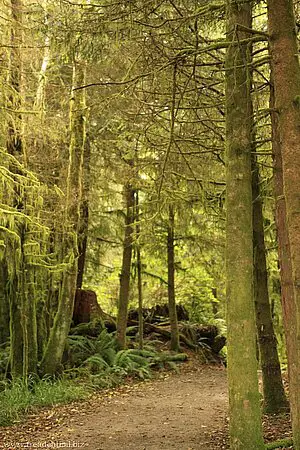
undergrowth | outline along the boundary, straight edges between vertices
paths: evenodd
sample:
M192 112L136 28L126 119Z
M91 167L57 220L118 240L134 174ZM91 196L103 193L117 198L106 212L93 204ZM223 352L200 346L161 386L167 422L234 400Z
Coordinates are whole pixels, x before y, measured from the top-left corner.
M124 350L119 350L113 333L108 333L105 328L97 338L90 338L86 336L78 335L71 335L68 340L69 352L68 363L65 372L69 377L80 377L88 378L91 384L101 387L108 387L119 382L123 378L127 376L136 376L143 379L150 378L153 368L162 368L166 367L177 370L176 362L183 361L187 358L185 354L172 354L164 352L158 352L153 345L145 345L143 350L138 349L131 343L132 348Z
M0 426L5 426L21 419L23 415L37 407L48 406L60 403L66 403L86 398L92 391L104 388L111 388L121 384L127 376L143 379L150 378L154 369L167 367L178 371L176 362L183 361L187 358L186 354L172 354L165 352L157 352L154 347L148 344L143 350L132 348L124 350L119 350L114 335L109 333L104 329L97 338L78 335L70 335L67 344L67 356L62 373L59 379L53 380L45 378L40 380L29 379L26 383L22 380L12 382L5 379L4 371L7 367L7 359L8 353L7 348L2 350L5 363L0 370L3 377L0 383Z
M0 393L0 402L1 406L0 413L0 426L6 426L22 419L25 413L32 411L35 407L48 406L61 403L67 403L86 398L90 392L87 387L76 383L73 381L63 379L52 381L45 379L35 382L27 384L22 380L11 382L2 382L1 386L3 390Z

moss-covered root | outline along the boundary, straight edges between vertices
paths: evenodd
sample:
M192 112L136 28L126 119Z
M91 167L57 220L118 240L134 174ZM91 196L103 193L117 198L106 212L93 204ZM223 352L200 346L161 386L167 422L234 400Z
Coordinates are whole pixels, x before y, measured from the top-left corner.
M283 440L279 440L265 445L266 450L272 450L289 447L294 444L292 439L281 439Z
M182 361L186 361L188 359L188 355L185 353L178 353L174 355L168 355L167 360L170 361L176 361L174 362L179 361L177 362Z

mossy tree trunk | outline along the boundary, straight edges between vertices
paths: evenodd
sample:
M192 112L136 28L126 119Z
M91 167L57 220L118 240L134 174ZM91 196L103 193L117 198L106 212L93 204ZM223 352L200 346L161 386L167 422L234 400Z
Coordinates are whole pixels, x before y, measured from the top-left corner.
M263 382L264 408L265 412L270 413L277 413L288 408L288 403L286 398L282 381L280 364L278 354L276 337L273 325L269 298L265 240L264 237L263 212L263 207L260 189L259 168L255 156L252 157L252 184L253 206L253 239L254 261L254 295L256 315L256 322Z
M170 322L171 332L171 350L178 351L179 349L179 335L178 326L176 305L175 290L175 255L174 240L175 218L175 213L173 205L169 205L167 240L168 280L168 301Z
M292 282L292 270L289 239L286 218L286 205L283 188L282 160L280 139L278 121L278 114L275 110L275 98L272 69L271 67L270 100L270 104L272 128L272 142L274 173L274 186L275 208L275 216L278 244L278 254L280 273L280 284L277 290L281 297L281 300L287 356L288 362L288 371L292 362L293 354L295 354L296 344L296 337L292 331L296 329L295 323L296 317L296 311L294 299L294 294Z
M251 162L252 107L250 94L251 86L251 78L248 65L251 60L250 47L242 41L250 36L245 30L252 27L252 2L237 3L236 1L227 0L227 40L231 42L226 55L226 183L227 187L226 198L226 279L228 343L228 373L230 413L230 441L231 449L250 450L264 449L262 433L260 403L257 372L255 315L253 293L253 244ZM240 25L245 28L241 30Z
M120 348L126 348L126 335L127 321L130 287L131 269L131 265L133 246L133 235L134 213L134 206L135 202L134 193L134 189L130 183L126 183L124 187L124 198L126 211L125 218L125 223L123 247L122 264L120 279L119 298L117 318L117 341Z
M140 232L140 217L139 198L139 194L138 189L135 193L135 207L136 229L136 257L137 269L138 291L138 311L139 333L139 348L143 350L143 329L144 325L143 310L143 298L142 275L142 264L141 255Z
M9 311L9 301L7 289L8 273L7 266L5 260L1 260L0 263L0 345L8 342L10 334L9 329L10 312Z
M7 199L19 213L15 225L15 231L18 238L7 252L6 257L8 264L6 269L8 289L10 325L10 361L12 378L27 378L29 374L35 374L37 370L37 340L35 300L32 277L33 269L27 257L28 249L32 241L31 226L26 219L27 198L25 189L26 183L25 179L28 175L12 163L10 169L15 175L24 177L24 184L20 182L15 182L13 198ZM10 59L8 82L10 89L7 103L10 113L7 123L7 152L12 155L25 166L26 163L25 147L23 136L23 120L21 112L23 101L23 70L21 49L23 44L23 2L19 0L11 0L11 36Z
M73 90L78 86L85 85L86 67L85 61L79 60L73 62L73 85L72 94L70 102L70 134L69 157L65 216L65 229L62 244L65 260L67 267L63 275L62 285L59 293L58 306L50 333L49 338L41 364L42 373L52 375L56 373L60 365L73 314L76 286L78 265L77 261L78 255L78 249L77 240L79 225L81 200L82 196L82 186L83 162L86 139L86 107L85 90Z
M275 92L275 107L278 114L278 129L281 146L283 182L283 189L286 211L286 221L289 239L280 243L286 244L286 248L281 248L281 257L285 258L289 241L291 259L292 279L286 282L292 282L293 288L293 297L284 300L284 313L288 350L289 379L290 383L290 399L294 445L295 450L300 450L300 254L299 250L300 246L300 126L300 68L298 56L298 48L295 24L293 0L268 0L268 22L269 28L271 60Z

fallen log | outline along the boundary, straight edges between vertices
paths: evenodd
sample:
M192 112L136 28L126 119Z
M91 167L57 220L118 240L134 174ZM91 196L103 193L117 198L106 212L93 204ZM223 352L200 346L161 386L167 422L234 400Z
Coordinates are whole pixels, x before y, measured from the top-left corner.
M149 333L153 332L157 334L159 334L170 339L171 339L171 331L170 331L164 327L160 327L160 326L148 323L144 323L144 331L145 333ZM182 342L190 348L195 350L198 347L184 335L181 333L179 333L179 338L181 342Z
M181 343L182 343L192 350L196 350L200 348L198 347L208 348L217 355L224 346L226 342L226 338L217 334L218 330L215 326L207 326L202 327L193 325L188 327L185 323L184 325L179 324L179 338ZM147 335L153 333L164 337L170 340L171 336L171 331L167 328L165 323L163 326L155 324L144 322L144 334ZM138 322L133 320L128 321L128 325L132 327L138 327ZM209 334L209 328L211 327L211 334ZM194 330L194 335L190 330ZM203 335L201 331L201 330L203 330ZM195 331L196 328L197 334ZM189 332L188 334L187 329Z
M169 318L169 309L168 304L158 304L150 308L143 308L142 313L144 321L148 323L159 323L163 321L167 318ZM189 321L189 315L187 309L182 304L177 304L176 307L177 317L178 321ZM128 313L128 320L138 320L139 314L137 309L131 309Z

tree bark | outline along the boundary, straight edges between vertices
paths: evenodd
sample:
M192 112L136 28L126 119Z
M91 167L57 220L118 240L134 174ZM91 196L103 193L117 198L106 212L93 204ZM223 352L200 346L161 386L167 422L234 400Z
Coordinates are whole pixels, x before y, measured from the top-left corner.
M65 227L62 245L64 256L68 258L68 266L63 275L62 287L59 294L58 303L58 307L50 333L49 338L41 364L42 373L52 375L58 370L64 350L66 340L70 327L73 313L75 296L78 266L78 245L77 241L82 193L83 158L86 141L86 107L85 90L74 91L74 87L85 85L86 65L84 61L80 60L73 62L73 86L72 95L70 103L70 134L69 157L66 203L65 218Z
M78 235L78 254L79 252L78 263L77 289L81 289L82 287L85 267L87 247L88 237L89 213L89 202L90 180L90 158L91 154L90 149L90 143L87 134L87 138L84 151L83 164L83 186L82 199L80 209L80 219Z
M286 398L282 381L280 364L277 349L277 342L272 320L268 288L268 279L264 233L262 199L261 198L259 183L259 168L255 156L252 157L252 184L253 206L253 240L254 262L254 295L256 315L256 323L258 338L263 383L264 409L266 413L277 413L288 408L288 403Z
M283 187L283 177L281 147L278 122L278 114L275 110L275 97L272 68L271 69L270 96L270 104L272 128L272 147L273 155L274 177L275 216L278 244L278 253L280 272L280 290L278 289L281 299L286 347L288 363L288 371L292 362L293 354L295 354L296 342L295 335L290 331L296 328L294 323L290 328L291 322L296 319L296 311L294 299L292 268L291 261L290 246L287 227L286 214L286 205Z
M13 196L8 200L20 215L15 224L15 229L18 239L14 244L11 243L11 252L7 249L7 266L4 270L7 274L9 282L8 296L9 300L10 332L10 356L11 374L13 379L22 378L26 380L29 374L35 374L37 370L37 345L35 299L35 295L30 295L29 291L34 291L32 280L33 270L27 257L27 252L32 241L31 230L31 224L26 222L27 204L26 180L24 183L15 183ZM11 88L7 106L11 111L7 127L7 152L24 164L26 163L25 147L22 133L23 125L21 110L23 102L23 92L22 57L21 48L23 44L23 2L19 0L11 0L11 41L9 74L8 81ZM13 173L27 177L26 173L12 163L10 169Z
M143 299L142 276L142 267L141 256L140 233L140 221L139 198L138 189L135 194L135 206L136 228L136 250L137 268L138 290L138 302L139 336L139 348L143 350L143 327L144 323L143 312Z
M130 286L131 265L133 245L133 234L134 212L134 191L131 184L127 183L124 187L124 196L126 208L125 225L125 233L123 247L122 266L120 276L120 282L119 299L117 319L117 341L120 348L126 348L126 336L127 320Z
M9 330L9 323L10 317L9 306L9 302L7 288L8 273L7 266L5 260L0 261L0 345L8 342L10 333Z
M7 141L7 152L12 155L18 158L22 157L23 148L22 133L22 117L18 111L21 107L22 71L22 67L21 46L23 42L23 37L22 24L23 16L22 11L23 5L21 0L11 0L11 42L9 76L9 85L12 89L8 99L8 106L13 112L13 116L8 120ZM15 264L15 269L8 273L10 282L8 294L10 309L10 361L12 378L14 379L23 377L24 373L23 368L24 356L27 357L24 353L24 324L21 317L24 316L23 300L24 288L24 271L23 248L24 238L23 234L24 230L24 224L19 224L17 231L20 238L19 243L19 255L16 259ZM20 212L24 210L24 198L20 186L14 188L14 197L12 201L13 206Z
M22 61L21 48L23 41L23 5L22 0L11 0L11 40L10 59L9 76L8 83L11 89L11 92L8 98L8 108L13 112L8 122L7 152L13 155L24 156L24 148L22 136L22 116L20 111L22 102Z
M175 294L175 258L174 239L175 217L174 207L171 205L169 205L168 231L167 236L167 247L168 269L168 300L170 321L171 331L171 350L178 351L179 349L179 336L177 316Z
M227 40L231 42L226 55L226 184L227 188L226 197L227 210L226 215L226 272L227 320L228 338L227 342L228 356L228 373L230 413L230 441L231 449L264 449L262 433L260 403L257 372L255 316L253 294L253 237L252 214L251 157L252 112L250 91L251 87L251 76L249 72L249 64L251 60L251 56L248 45L240 41L249 37L246 31L241 31L240 24L248 29L252 27L252 2L238 3L234 1L227 0Z
M51 60L51 56L50 45L51 44L49 35L47 30L44 42L44 51L43 58L39 74L35 100L34 106L40 113L42 120L45 108L45 91L47 76L47 71ZM48 18L47 4L47 0L43 0L41 5L44 10L44 25L47 29L49 27Z
M268 24L269 28L271 61L275 93L275 109L278 115L278 131L281 148L284 199L277 197L277 220L279 235L281 266L281 274L283 278L283 314L286 331L287 348L290 388L290 399L294 445L295 450L300 450L300 254L299 250L300 244L300 99L300 69L298 57L298 49L293 4L293 0L268 0ZM276 153L281 151L277 148L275 152L275 187L280 194L280 155ZM281 228L285 226L283 215L284 207L286 208L286 222L288 235L285 235ZM293 297L286 283L292 283L293 289ZM291 266L289 266L288 253L289 247ZM290 268L292 273L292 278L288 280Z

